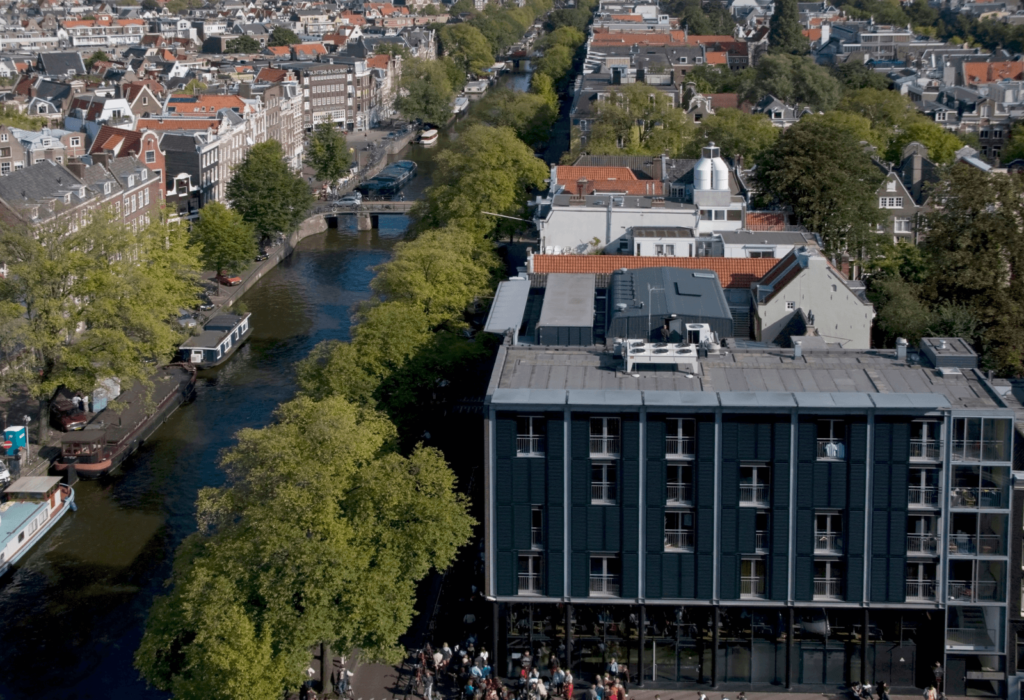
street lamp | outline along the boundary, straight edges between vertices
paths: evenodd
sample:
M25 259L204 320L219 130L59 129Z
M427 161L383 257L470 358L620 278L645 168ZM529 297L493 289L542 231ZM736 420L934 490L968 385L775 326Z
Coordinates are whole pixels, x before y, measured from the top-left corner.
M651 329L650 327L652 322L651 313L651 309L652 291L664 291L664 288L652 287L649 283L647 286L649 295L648 306L648 316L649 318L647 331L648 339L649 341L651 338Z

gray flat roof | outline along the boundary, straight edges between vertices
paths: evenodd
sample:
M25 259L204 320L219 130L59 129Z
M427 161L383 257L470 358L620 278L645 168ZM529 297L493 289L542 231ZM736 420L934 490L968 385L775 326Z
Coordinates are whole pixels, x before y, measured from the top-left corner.
M61 481L61 477L39 476L33 476L29 477L21 477L8 487L5 491L11 493L28 493L26 494L39 493L44 494Z
M592 327L594 320L595 274L575 274L553 273L548 275L543 303L537 327Z
M484 328L486 332L501 334L511 328L518 329L522 323L531 285L529 280L517 278L500 282Z

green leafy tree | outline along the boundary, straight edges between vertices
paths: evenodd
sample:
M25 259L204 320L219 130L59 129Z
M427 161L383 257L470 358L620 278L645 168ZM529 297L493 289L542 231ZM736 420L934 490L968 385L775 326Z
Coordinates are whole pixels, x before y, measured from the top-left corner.
M466 23L444 26L438 35L444 54L452 58L467 73L478 75L483 74L494 62L494 57L491 51L491 47L485 36L476 27Z
M543 98L549 105L552 109L557 111L559 103L558 93L557 93L554 82L550 76L545 73L539 73L535 71L531 77L530 86L530 92Z
M268 46L289 46L301 43L300 38L296 35L294 31L286 27L278 26L273 29L268 41Z
M306 182L288 167L280 143L275 140L269 140L252 147L238 166L227 186L227 198L231 204L253 228L260 238L266 240L280 233L291 233L306 217L314 199Z
M883 146L886 141L873 130L871 121L865 117L857 114L837 110L820 114L808 115L803 119L825 125L828 130L846 132L857 140L872 146Z
M426 61L419 59L412 59L404 64L400 84L400 95L396 100L396 107L403 116L411 120L421 120L427 123L443 126L451 119L454 94L444 63L440 61Z
M888 90L891 85L891 80L885 75L874 70L865 64L852 61L849 61L832 66L832 73L847 90L857 90L868 88L879 90Z
M949 164L953 162L956 151L963 147L964 143L951 132L926 118L919 116L895 134L890 142L886 155L890 161L897 162L901 161L903 149L910 143L915 141L927 147L930 159L939 164Z
M663 11L678 19L681 26L687 27L691 35L719 35L732 36L735 28L735 20L724 4L716 0L703 3L698 0L671 0L660 5Z
M486 212L522 217L526 213L525 206L530 192L542 186L549 173L547 166L533 154L533 150L517 138L514 131L507 127L488 127L480 125L471 127L460 134L456 144L438 153L432 188L428 190L426 199L418 204L413 213L419 228L426 229L449 225L472 231L488 233L496 226L495 218L480 214Z
M853 257L870 256L881 242L881 237L875 231L875 225L883 220L875 194L883 178L881 171L873 164L855 135L833 126L824 120L805 119L785 130L775 145L766 151L757 168L756 177L765 204L791 206L804 225L822 236L825 252L830 256L848 252Z
M539 51L543 52L554 46L564 46L574 51L585 42L585 34L574 27L564 26L556 29L544 35L534 44L534 48Z
M220 272L236 273L245 269L258 252L255 236L252 228L237 211L228 208L218 202L210 202L200 210L199 218L192 227L192 235L194 243L201 250L201 260L205 269Z
M702 64L690 70L686 75L685 82L692 82L696 84L699 91L703 94L738 93L748 88L753 79L754 69L750 68L736 71L716 65Z
M765 151L775 143L780 133L767 116L762 114L749 114L737 109L718 109L716 113L705 118L696 128L697 135L687 148L690 157L699 157L700 149L712 142L718 146L723 154L729 157L740 155L751 161L757 161Z
M549 48L541 58L536 61L535 72L546 74L556 83L564 82L569 75L573 64L574 51L565 45L556 45Z
M682 151L686 127L682 111L674 107L670 97L660 90L642 83L631 83L623 86L606 101L597 103L590 138L585 150L593 154L657 155L663 153L678 154Z
M741 91L744 99L753 104L769 94L787 103L805 104L816 110L827 111L835 108L839 103L841 96L841 86L825 67L817 65L810 57L779 54L763 56L752 74L745 75L746 86Z
M351 165L351 157L345 136L336 126L333 121L328 120L320 123L314 129L310 139L305 162L314 169L317 180L334 183L349 173Z
M1008 163L1018 159L1024 158L1024 129L1019 122L1012 129L1006 147L1003 152L1001 159L1004 163Z
M518 92L503 88L499 88L489 92L474 111L473 119L495 127L506 126L513 129L520 140L535 147L547 142L557 115L556 109L545 97L535 94Z
M840 110L860 115L870 120L872 129L876 132L882 141L883 146L888 144L898 132L919 118L919 113L905 97L895 91L866 88L846 92L839 106Z
M933 322L934 316L928 304L922 298L921 286L897 277L884 277L871 282L870 297L876 308L875 328L881 333L884 344L891 346L897 337L904 337L909 343L916 344L929 333L929 329Z
M90 55L84 62L87 69L91 70L94 64L99 61L110 62L110 56L101 50L97 50Z
M192 95L196 95L204 91L208 88L208 85L197 78L193 78L180 90L179 94Z
M46 125L46 118L42 117L32 117L20 111L16 108L12 106L4 106L0 108L0 125L9 126L29 130L38 130Z
M435 62L440 64L448 80L449 86L454 94L462 91L467 82L467 75L464 69L450 56L438 58Z
M809 51L809 41L804 35L799 19L797 0L776 0L773 14L770 20L768 39L770 51L774 53L806 55Z
M258 41L247 35L243 35L228 40L225 44L225 52L231 54L237 53L244 54L253 54L261 52L261 47Z

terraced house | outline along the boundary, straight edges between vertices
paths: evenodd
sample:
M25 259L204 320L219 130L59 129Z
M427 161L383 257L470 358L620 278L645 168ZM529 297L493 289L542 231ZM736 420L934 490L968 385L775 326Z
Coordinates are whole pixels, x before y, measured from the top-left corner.
M1017 698L1024 672L1018 665L1021 624L1021 518L1024 490L1018 490L1014 462L1014 418L1021 410L1016 387L980 372L974 352L959 338L924 338L919 349L851 350L810 342L787 349L729 340L727 327L663 312L647 285L628 299L595 300L592 281L550 299L535 281L503 282L487 327L504 335L486 398L486 594L495 602L495 656L500 674L514 675L525 649L540 661L555 653L587 682L614 657L634 682L655 688L790 689L819 692L857 681L888 682L896 692L915 692L941 678L946 694ZM665 295L683 294L676 304L709 317L709 306L677 283ZM663 327L672 334L658 344L643 336ZM622 313L641 325L617 326Z

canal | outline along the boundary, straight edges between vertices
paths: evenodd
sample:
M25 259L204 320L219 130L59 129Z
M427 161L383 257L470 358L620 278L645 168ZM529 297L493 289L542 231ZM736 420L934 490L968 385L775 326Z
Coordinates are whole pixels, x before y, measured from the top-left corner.
M357 233L353 217L343 217L339 228L303 240L291 256L259 281L241 300L253 315L253 333L247 344L223 367L201 373L195 400L175 412L144 447L109 479L76 485L78 512L65 517L0 585L0 699L127 700L166 698L166 694L146 687L132 664L152 599L163 591L177 545L195 529L194 502L200 488L220 485L223 476L216 466L218 454L233 443L237 430L267 425L277 405L292 398L296 390L294 366L321 340L348 340L353 306L368 297L373 267L387 260L395 243L402 239L407 225L405 217L380 217L380 230ZM406 189L407 198L418 198L431 181L433 154L445 146L451 135L445 134L433 149L413 146L391 159L412 158L420 164L417 177ZM505 75L501 84L516 89L526 89L528 75Z

